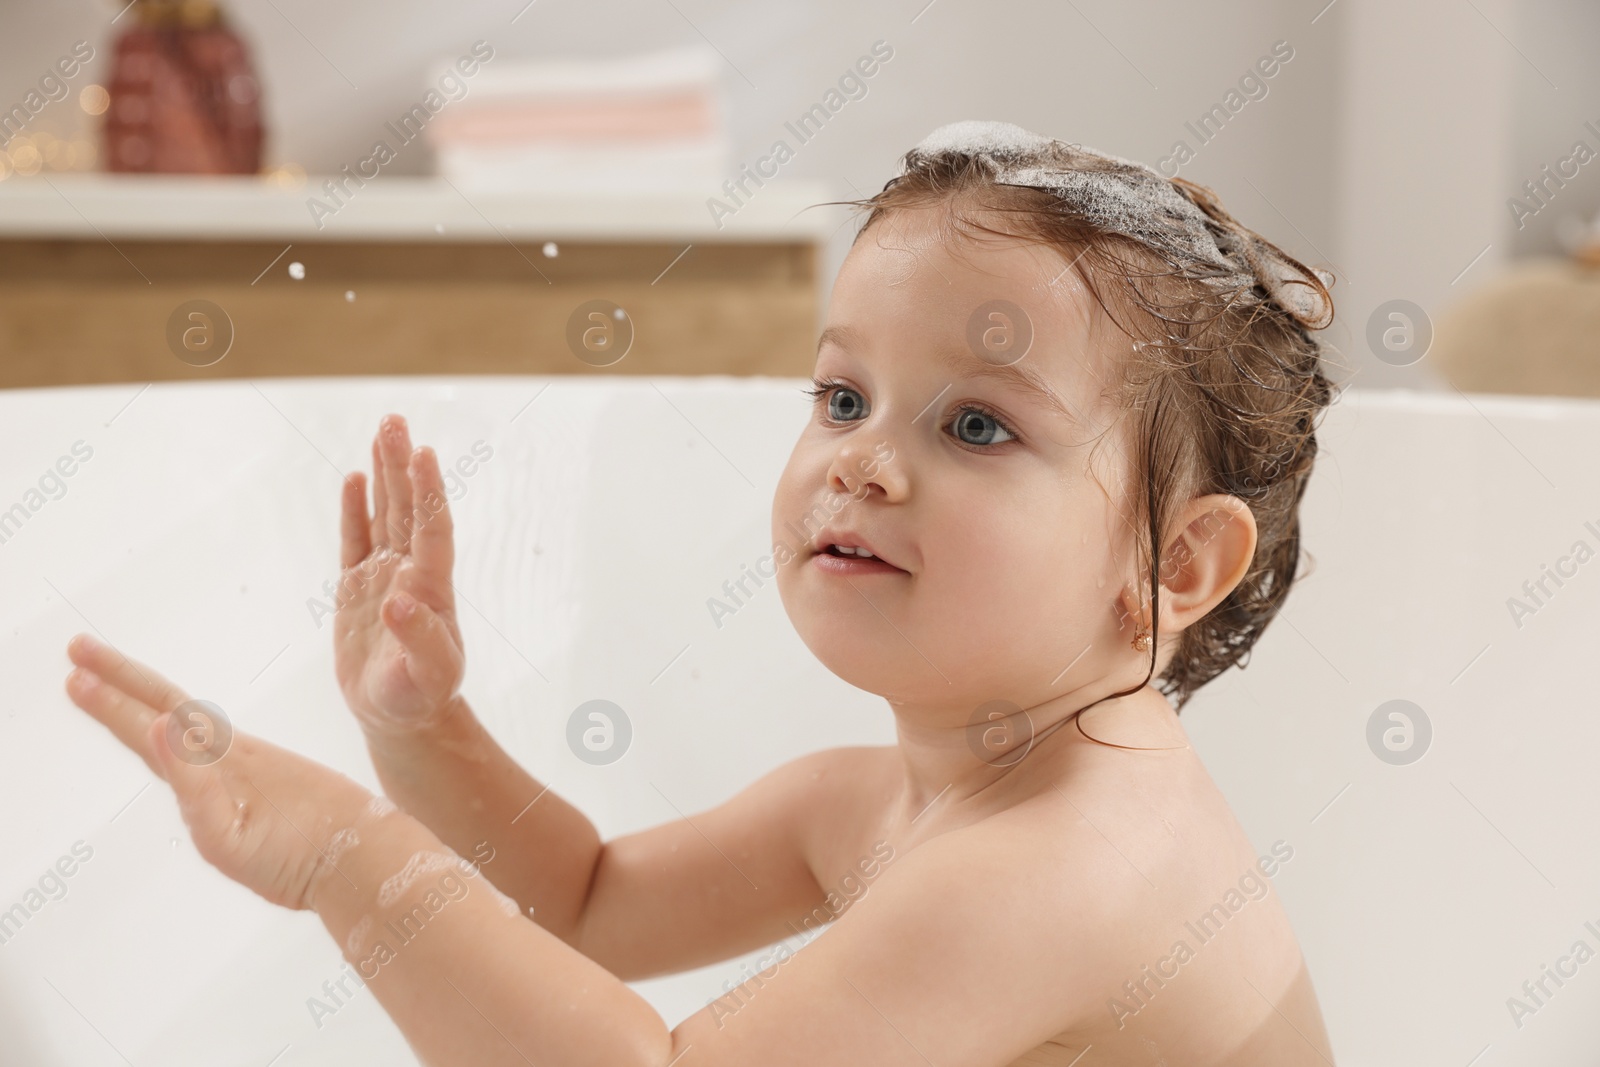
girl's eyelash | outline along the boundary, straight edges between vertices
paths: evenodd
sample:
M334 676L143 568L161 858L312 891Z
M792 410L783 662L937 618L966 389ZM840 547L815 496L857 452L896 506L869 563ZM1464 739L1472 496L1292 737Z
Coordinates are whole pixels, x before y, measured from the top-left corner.
M815 402L833 390L846 384L836 379L821 379L813 378L811 388L801 390Z
M991 419L1014 440L1021 441L1021 435L1013 428L1009 422L987 406L976 402L969 401L963 403L959 410L971 410L985 415ZM972 447L990 447L988 446L968 446Z
M960 410L974 410L994 420L1013 440L1021 440L1021 436L1006 419L1002 418L997 412L978 402L970 401L962 403ZM848 384L837 379L823 379L813 378L811 387L801 390L815 403L837 388L851 388Z

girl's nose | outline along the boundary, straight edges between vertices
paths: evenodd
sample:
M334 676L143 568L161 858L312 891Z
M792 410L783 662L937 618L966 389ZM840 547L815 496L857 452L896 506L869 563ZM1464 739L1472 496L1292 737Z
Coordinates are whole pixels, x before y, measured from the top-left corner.
M840 445L828 470L828 484L833 491L864 500L876 488L887 502L904 501L909 490L909 483L905 460L894 446L885 438L854 434L849 440Z

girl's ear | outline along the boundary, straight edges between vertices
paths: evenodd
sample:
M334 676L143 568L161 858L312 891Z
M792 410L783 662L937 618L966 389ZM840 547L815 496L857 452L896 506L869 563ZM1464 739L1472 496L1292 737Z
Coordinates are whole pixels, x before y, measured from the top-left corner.
M1237 586L1249 570L1255 551L1258 535L1252 511L1241 499L1227 494L1210 494L1192 499L1174 519L1179 531L1166 548L1157 574L1161 585L1161 629L1164 633L1181 631L1201 619Z

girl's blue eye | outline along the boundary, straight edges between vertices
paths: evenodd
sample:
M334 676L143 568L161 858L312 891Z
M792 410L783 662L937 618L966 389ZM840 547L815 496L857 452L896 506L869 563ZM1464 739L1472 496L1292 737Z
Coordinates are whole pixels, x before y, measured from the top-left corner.
M951 424L957 438L967 445L977 447L993 446L1017 439L1017 435L997 416L982 408L969 404L959 409ZM813 379L812 387L803 391L815 401L825 398L826 416L832 422L851 422L865 418L868 407L862 395L851 387L833 379Z
M827 401L828 416L831 420L840 422L853 421L864 417L866 406L860 394L846 386L837 386L829 393Z
M958 412L953 424L958 438L968 444L978 446L992 445L1015 439L1014 435L992 415L980 409L967 407ZM967 439L966 433L972 434L976 439Z

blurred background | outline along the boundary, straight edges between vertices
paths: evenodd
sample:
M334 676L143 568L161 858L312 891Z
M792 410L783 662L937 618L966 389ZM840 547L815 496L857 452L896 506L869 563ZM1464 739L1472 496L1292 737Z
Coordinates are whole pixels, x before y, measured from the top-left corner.
M1297 856L1278 878L1343 1067L1593 1067L1600 1044L1600 977L1586 969L1531 1015L1512 1002L1580 937L1600 948L1600 855L1592 847L1600 726L1586 669L1600 632L1600 468L1600 6L1568 0L1255 0L1228 5L1104 0L726 2L722 0L456 0L452 3L0 2L0 677L0 1067L51 1063L306 1067L414 1062L397 1025L363 992L327 1020L311 1009L345 962L314 916L267 907L198 857L166 788L63 693L70 635L90 631L222 707L237 724L376 786L368 753L335 688L323 602L337 576L338 490L391 410L462 475L452 492L469 703L502 745L610 838L716 805L766 771L818 747L895 742L883 701L832 676L799 641L775 592L757 589L730 619L709 608L772 549L772 489L811 408L802 397L831 284L856 229L841 201L877 192L904 152L941 124L966 119L1004 120L1209 185L1243 223L1335 279L1329 375L1349 389L1329 411L1303 512L1305 569L1248 663L1205 686L1182 720L1258 850L1287 840ZM754 954L637 986L674 1025L764 966ZM633 743L600 762L570 742L573 715L600 698L631 718Z
M1244 222L1338 280L1332 341L1357 384L1594 396L1597 391L1595 261L1600 139L1600 8L1573 0L1380 3L1376 0L1187 4L875 2L865 4L462 2L422 13L357 3L330 7L301 0L163 3L7 4L0 47L0 236L2 385L157 379L194 373L169 358L166 321L185 300L209 300L227 319L178 317L191 365L234 336L211 376L383 371L415 373L590 370L542 339L562 336L574 306L604 298L648 326L612 373L805 373L827 290L854 231L845 208L810 205L876 192L903 152L939 124L965 118L1003 119L1209 184Z

